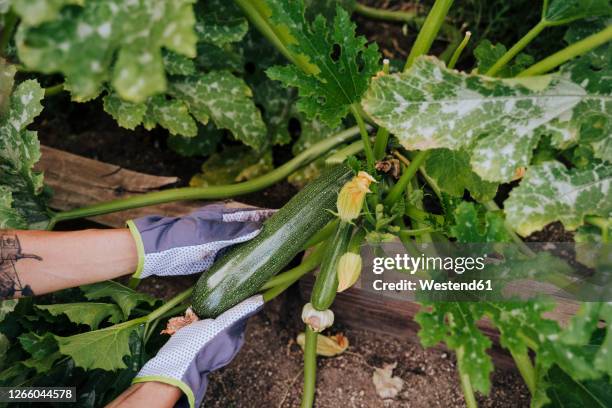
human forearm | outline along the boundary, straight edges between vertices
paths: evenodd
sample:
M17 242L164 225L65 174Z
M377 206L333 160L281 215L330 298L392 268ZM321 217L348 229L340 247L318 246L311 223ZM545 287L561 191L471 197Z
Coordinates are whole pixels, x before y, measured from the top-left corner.
M158 408L173 407L180 398L182 394L179 388L171 385L159 382L147 382L134 384L115 399L105 408L126 408L133 407L137 408L144 407Z
M0 299L34 294L38 295L70 287L111 279L135 272L138 260L136 246L128 229L119 229L97 230L88 230L68 232L0 230Z

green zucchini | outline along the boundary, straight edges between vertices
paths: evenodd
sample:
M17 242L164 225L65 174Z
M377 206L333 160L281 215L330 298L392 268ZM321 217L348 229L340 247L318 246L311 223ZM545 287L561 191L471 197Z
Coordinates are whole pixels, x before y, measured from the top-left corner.
M327 170L322 175L299 192L281 209L265 222L263 229L257 237L245 243L237 245L224 254L211 268L200 277L195 287L192 303L193 309L200 318L215 317L246 298L258 292L265 282L281 270L302 250L304 245L314 234L325 226L333 217L329 210L334 209L338 192L345 182L349 180L353 173L346 165L340 165Z
M322 263L313 288L311 296L311 303L314 309L321 311L327 310L332 304L337 292L338 284L337 268L340 257L346 252L350 241L353 229L353 224L345 221L340 221L338 225L335 233L330 240L323 256Z

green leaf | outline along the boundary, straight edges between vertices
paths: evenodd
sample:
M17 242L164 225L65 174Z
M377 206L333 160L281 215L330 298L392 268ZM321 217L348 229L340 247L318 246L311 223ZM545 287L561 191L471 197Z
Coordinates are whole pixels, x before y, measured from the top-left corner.
M425 164L425 169L428 175L433 178L440 189L449 194L456 197L462 197L466 189L469 191L472 197L481 202L485 202L490 200L496 195L498 184L482 180L471 168L468 154L463 150L434 149L430 153Z
M83 286L80 287L87 299L92 300L109 297L122 309L124 319L128 318L133 308L140 303L146 303L151 306L155 304L157 300L146 294L137 292L114 281L110 281L101 282Z
M119 323L123 318L122 310L116 305L112 304L88 302L83 302L79 303L56 304L48 305L36 305L37 309L46 310L54 316L65 314L71 322L78 324L83 324L87 325L92 329L97 329L100 323L107 319L112 323Z
M147 108L146 104L140 103L135 103L122 100L115 92L107 94L103 98L103 104L104 110L114 118L120 126L129 129L134 129L143 121Z
M575 83L580 84L590 94L598 97L587 98L575 106L572 111L544 126L542 132L550 134L552 138L552 143L555 147L563 149L578 144L580 148L590 147L593 151L593 156L612 163L612 159L612 105L612 46L607 43L588 53L570 61L562 66L560 70L561 75ZM568 30L565 37L567 43L572 43L598 31L606 26L606 21L598 20L594 22L578 24Z
M223 152L211 155L202 166L202 172L193 176L189 185L196 187L202 187L231 184L247 180L267 173L273 169L271 152L266 152L262 157L251 149L244 146L231 146L226 148Z
M479 216L475 203L463 202L454 210L454 216L455 222L451 229L451 234L461 243L482 243L509 242L510 237L505 228L503 217L499 213L485 212L484 217Z
M198 134L193 137L172 136L167 139L168 147L183 156L189 157L196 156L208 156L215 152L223 137L223 132L215 128L213 124L209 123L206 125L198 127Z
M505 202L504 207L508 221L520 235L525 236L542 228L549 223L556 221L561 221L566 229L573 230L582 225L586 215L598 215L608 218L612 210L612 192L610 185L612 178L612 166L591 165L590 168L569 170L559 162L551 161L530 167L520 185L511 191L509 197Z
M243 39L248 30L248 23L240 10L236 7L234 3L220 0L209 0L202 3L202 10L198 15L198 20L195 27L198 36L198 40L221 47L229 43L237 42Z
M76 365L86 370L99 369L110 371L127 368L123 357L130 355L130 349L129 344L131 334L141 329L134 324L134 320L129 322L123 323L98 330L82 333L67 337L55 336L61 353L68 356L72 357Z
M14 82L14 76L16 72L16 67L13 65L7 64L4 60L0 58L0 116L4 114L6 110L9 106L10 100L10 96L13 88Z
M11 96L9 109L0 116L0 229L13 228L25 229L30 228L44 228L48 220L48 214L46 206L47 195L43 192L43 174L33 170L33 166L40 158L39 144L36 133L25 129L42 110L41 101L44 95L44 91L35 80L27 80L18 85Z
M584 407L595 408L607 408L612 400L612 386L609 379L604 378L596 380L586 381L578 381L566 372L557 366L554 366L546 373L547 393L549 405L532 404L533 408L537 408L541 406L567 408L573 407L580 408Z
M19 300L17 299L8 299L10 300L5 300L0 302L0 322L2 322L6 316L12 312L14 312L13 311L17 305Z
M202 123L206 123L210 117L217 127L230 130L236 139L257 150L263 149L267 145L266 135L267 131L262 119L261 114L253 102L251 89L239 78L227 71L215 71L194 77L178 78L172 81L169 93L186 104L191 114Z
M85 0L11 0L13 9L16 13L20 15L24 24L29 25L37 25L47 21L51 21L58 17L60 11L64 6L71 5L77 5L82 6Z
M42 358L58 350L57 343L54 336L48 332L41 335L31 332L19 335L19 341L21 345L33 358L38 359Z
M490 388L490 381L489 377L493 369L491 358L486 351L492 344L489 338L482 334L475 324L483 314L479 303L457 302L428 303L415 317L421 328L418 334L424 346L432 346L443 340L448 348L454 350L457 354L458 367L461 374L469 376L475 390L487 394Z
M551 0L544 3L547 7L543 11L543 19L550 23L563 24L571 21L588 17L593 17L605 15L610 15L612 12L612 6L608 0Z
M169 131L171 135L181 135L189 137L194 137L197 133L197 124L189 113L188 107L181 101L176 99L172 100L166 99L166 97L161 95L157 95L149 99L147 109L147 118L145 122L145 127L152 128L152 125L147 125L147 122L157 123Z
M408 72L381 76L374 79L361 104L378 125L385 127L397 136L403 146L410 150L419 149L445 148L453 150L467 149L471 157L470 161L472 168L483 180L501 182L513 180L517 169L528 165L540 135L535 129L569 111L588 96L583 88L565 79L551 76L516 79L497 79L475 75L469 75L445 68L443 64L432 57L420 57ZM607 98L589 94L593 100L600 102Z
M20 60L29 68L46 74L60 72L66 77L66 85L75 100L84 101L94 98L101 92L103 82L110 81L122 100L141 102L151 95L167 90L161 49L166 49L188 57L195 57L197 37L194 30L195 20L191 0L141 0L129 2L118 0L92 0L84 2L83 7L67 7L62 9L55 19L37 26L21 25L16 35L16 42Z
M503 44L499 43L494 45L487 39L481 41L474 51L474 56L477 61L478 72L483 73L487 72L494 64L498 60L506 53L507 49ZM499 77L513 77L526 68L534 63L534 59L529 55L520 52L514 60L495 75Z
M286 86L292 86L298 88L300 99L297 107L311 119L318 119L335 128L348 113L351 104L359 102L369 83L370 79L378 70L379 55L375 44L366 47L366 38L355 35L355 27L346 11L338 7L332 28L330 27L323 16L317 16L311 25L305 19L303 1L288 2L280 0L268 1L272 13L271 20L287 32L292 39L289 49L302 63L301 68L293 65L281 67L272 67L267 72L270 78L281 81ZM302 68L307 68L307 73Z
M196 66L194 60L173 52L169 51L163 53L163 61L165 69L167 74L172 75L194 75L196 72Z

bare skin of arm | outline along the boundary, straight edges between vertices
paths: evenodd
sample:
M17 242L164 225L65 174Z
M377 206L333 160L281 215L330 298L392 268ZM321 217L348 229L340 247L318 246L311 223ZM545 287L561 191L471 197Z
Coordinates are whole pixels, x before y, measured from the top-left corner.
M136 408L145 407L174 407L182 395L180 389L171 385L159 382L146 382L134 384L115 399L105 408L128 408L132 407Z
M138 260L136 245L128 229L93 229L69 232L0 230L0 300L24 296L39 295L63 289L106 280L133 273L136 269Z

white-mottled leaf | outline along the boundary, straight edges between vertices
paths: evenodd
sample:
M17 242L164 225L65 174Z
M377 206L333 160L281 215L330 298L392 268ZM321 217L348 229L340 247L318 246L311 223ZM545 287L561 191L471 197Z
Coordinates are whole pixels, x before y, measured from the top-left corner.
M471 157L470 162L473 169L483 180L502 182L512 180L517 168L528 165L540 135L534 130L569 111L586 97L586 91L581 87L563 78L548 76L519 79L497 79L476 75L470 75L447 69L442 63L432 57L421 57L408 72L381 76L374 79L362 102L364 108L377 124L385 127L395 134L407 149L420 149L445 148L453 150L467 149Z
M190 57L195 57L197 37L194 30L195 20L191 0L137 0L133 1L111 0L87 0L82 7L64 7L54 20L35 26L21 24L16 36L16 41L19 57L27 67L45 73L61 72L66 78L66 87L71 91L73 99L80 101L91 99L99 94L105 81L110 81L114 88L123 99L139 103L155 93L163 92L167 87L162 56L162 48Z
M0 117L0 228L32 228L43 227L48 218L43 191L43 174L33 170L33 166L40 158L39 144L36 133L25 129L42 110L41 101L45 93L36 80L27 80L18 85L10 97L8 109Z
M209 73L193 77L178 78L172 82L169 91L174 97L183 101L188 107L190 112L199 122L206 123L210 117L217 127L230 130L235 138L259 151L267 144L267 130L260 113L253 101L251 89L247 86L243 80L226 71L214 71Z
M37 25L44 22L53 20L58 17L59 12L64 6L71 5L83 5L84 0L12 0L12 6L14 11L21 16L23 23L29 25Z
M511 191L509 198L505 202L504 207L508 221L520 235L525 236L542 228L549 223L556 221L561 221L566 229L573 230L582 225L586 215L595 215L605 217L610 217L612 210L612 193L610 189L610 184L612 180L612 166L600 165L591 165L590 168L569 170L561 163L554 161L549 161L529 168L519 186Z

